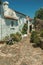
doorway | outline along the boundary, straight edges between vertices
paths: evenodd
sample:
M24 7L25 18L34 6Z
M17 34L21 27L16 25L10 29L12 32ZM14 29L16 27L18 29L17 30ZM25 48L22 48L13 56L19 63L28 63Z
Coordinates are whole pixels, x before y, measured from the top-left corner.
M30 25L29 27L29 31L31 34L32 29L32 25Z

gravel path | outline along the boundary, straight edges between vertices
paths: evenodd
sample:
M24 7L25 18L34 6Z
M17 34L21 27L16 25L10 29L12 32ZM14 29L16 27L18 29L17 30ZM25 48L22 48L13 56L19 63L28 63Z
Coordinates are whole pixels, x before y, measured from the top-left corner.
M5 44L1 45L0 46L0 65L43 65L43 50L42 50L39 48L33 48L30 42L29 41L29 37L27 37L22 40L22 41L11 46Z

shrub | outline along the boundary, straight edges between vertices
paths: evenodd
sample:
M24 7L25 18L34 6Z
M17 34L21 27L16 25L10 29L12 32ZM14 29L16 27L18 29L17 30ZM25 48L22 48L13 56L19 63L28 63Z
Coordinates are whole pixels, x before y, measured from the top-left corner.
M28 27L27 23L25 23L22 29L22 34L27 34L27 31Z
M36 45L40 44L40 38L36 35L34 39L34 43L38 44Z
M37 32L36 31L32 31L30 40L32 41L30 42L34 42L34 39L37 34Z
M30 37L31 42L37 44L37 45L40 44L40 37L39 39L38 35L36 31L33 31L31 34L31 39Z
M17 32L16 34L10 34L10 37L14 40L12 41L17 41L17 42L21 40L21 38L22 38L20 33Z
M14 34L13 33L9 35L11 36L9 37L14 38Z
M6 44L11 45L13 45L13 40L11 39L9 40L8 41L7 39Z
M9 36L5 36L3 40L6 41L9 39Z
M41 30L40 35L40 37L43 37L43 30Z
M14 44L13 43L12 39L8 36L4 36L6 37L3 39L6 43L6 44L10 45Z

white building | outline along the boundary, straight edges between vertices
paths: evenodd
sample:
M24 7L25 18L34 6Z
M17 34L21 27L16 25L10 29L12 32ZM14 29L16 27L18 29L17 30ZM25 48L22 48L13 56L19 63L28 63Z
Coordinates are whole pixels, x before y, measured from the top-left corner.
M16 11L9 8L8 4L10 4L6 1L2 3L4 4L1 5L1 9L0 20L0 40L1 40L6 36L11 34L12 33L20 32L20 29L21 31L24 24L25 22L26 24L26 19L27 21L26 16L26 15ZM29 17L28 20L28 33L29 31L29 27L31 24L29 20Z

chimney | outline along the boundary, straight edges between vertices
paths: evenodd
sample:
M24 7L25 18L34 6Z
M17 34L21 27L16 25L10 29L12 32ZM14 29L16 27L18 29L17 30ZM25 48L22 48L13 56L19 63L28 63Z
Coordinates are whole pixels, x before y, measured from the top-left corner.
M3 8L5 12L8 8L8 6L9 2L5 1L4 3L3 1Z

